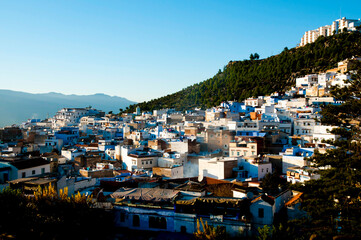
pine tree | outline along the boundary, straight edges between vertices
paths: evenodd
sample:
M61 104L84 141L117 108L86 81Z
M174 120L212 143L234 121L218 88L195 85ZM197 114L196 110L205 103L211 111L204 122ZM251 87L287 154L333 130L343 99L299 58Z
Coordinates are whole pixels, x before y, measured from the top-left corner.
M361 141L360 143L361 133L360 125L361 119L361 68L358 66L358 74L354 76L350 86L343 88L336 88L332 93L335 98L345 101L342 105L336 106L328 106L323 109L321 122L325 125L331 125L339 127L330 132L340 135L339 139L335 141L327 141L337 148L329 150L324 154L316 152L312 159L317 166L325 169L321 171L321 178L316 181L308 181L302 189L306 195L303 203L303 207L311 216L310 228L316 232L323 236L332 235L342 235L361 236Z

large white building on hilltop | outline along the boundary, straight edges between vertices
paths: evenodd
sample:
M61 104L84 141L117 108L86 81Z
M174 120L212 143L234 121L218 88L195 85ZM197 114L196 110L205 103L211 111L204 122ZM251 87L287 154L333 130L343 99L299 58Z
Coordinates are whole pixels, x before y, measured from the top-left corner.
M314 30L312 30L305 32L305 33L301 39L299 46L303 46L309 43L315 42L319 36L325 36L325 37L342 32L345 27L348 31L358 31L357 27L361 26L361 20L347 19L344 16L343 18L333 21L331 25L328 25L322 26Z

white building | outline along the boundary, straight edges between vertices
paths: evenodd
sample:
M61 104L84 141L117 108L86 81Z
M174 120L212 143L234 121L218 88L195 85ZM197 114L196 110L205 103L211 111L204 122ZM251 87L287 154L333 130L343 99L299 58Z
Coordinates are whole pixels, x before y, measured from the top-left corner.
M294 135L299 135L297 136L303 135L312 136L314 132L314 126L316 125L316 121L308 115L304 115L303 117L295 118L294 121L294 129L293 131Z
M318 80L318 75L316 74L311 74L304 76L305 77L296 78L296 88L299 87L310 87L314 85L315 84L317 84Z
M152 149L146 148L142 148L134 149L134 150L126 146L122 146L121 149L121 154L122 160L126 165L127 170L131 171L144 169L146 170L150 170L154 167L157 167L159 155L159 152Z
M304 168L296 167L289 167L287 171L287 181L293 183L291 184L299 183L303 183L306 181L313 180L317 180L320 178L320 174L318 174L318 169L309 167L302 167Z
M292 195L292 194L291 190L287 190L275 196L262 195L256 198L251 201L250 210L250 211L252 215L252 223L259 226L268 225L274 224L273 223L275 213L278 213L289 199L291 199Z
M69 126L76 126L80 123L80 119L85 116L100 116L104 115L104 112L98 111L98 110L88 107L86 108L64 108L57 112L53 118L51 119L52 121L52 128L56 129L57 128Z
M31 159L15 161L10 163L12 165L17 169L17 172L12 174L16 174L16 178L21 178L32 177L42 175L48 173L50 173L50 162L41 158L34 158L36 159Z
M199 178L201 179L204 177L209 177L217 179L221 179L232 178L233 176L233 169L238 166L237 165L239 160L239 158L235 157L217 157L213 158L200 158L199 161Z
M80 155L85 155L86 151L81 150L74 148L72 149L66 149L61 151L61 155L67 159L69 161L73 161L75 157L82 156Z
M342 32L345 27L348 31L358 31L357 27L361 26L361 22L359 18L358 20L352 19L346 19L344 16L343 18L333 21L331 25L328 25L322 26L314 30L307 31L303 36L299 45L303 46L309 43L315 42L319 36L325 36L325 37Z
M245 105L248 106L257 107L262 106L262 105L264 102L263 97L259 96L261 97L255 98L249 98L245 100L244 101Z
M177 152L167 152L163 154L163 156L158 158L158 166L161 167L171 167L175 165L184 165L186 160L186 154L182 154Z
M240 160L236 169L234 169L237 173L237 179L241 181L244 181L248 179L251 180L255 178L259 180L263 179L268 173L272 174L272 163L269 162L265 160L257 158L258 157L245 157Z
M310 165L310 164L307 160L307 158L312 156L314 151L314 148L287 148L283 154L282 152L282 172L283 174L287 174L288 169L292 167L301 167L299 168L305 167Z
M317 143L321 143L323 139L324 140L333 140L333 141L337 140L340 136L335 134L332 134L330 131L338 127L333 126L329 126L317 125L319 126L314 126L313 140Z
M351 84L346 81L352 80L351 79L351 75L345 74L337 74L331 81L331 86L337 86L341 88L346 87L344 86L348 86Z

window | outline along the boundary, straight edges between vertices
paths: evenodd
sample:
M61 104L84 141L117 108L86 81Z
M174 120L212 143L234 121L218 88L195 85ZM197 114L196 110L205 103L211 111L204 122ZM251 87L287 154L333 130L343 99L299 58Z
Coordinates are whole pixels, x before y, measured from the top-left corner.
M125 222L125 213L121 212L123 213L120 213L120 222Z
M41 174L44 174L45 172L45 168L42 168L41 170Z
M258 211L258 217L260 218L264 218L264 209L263 208L259 208Z
M135 227L139 227L140 225L140 220L139 215L133 215L133 226Z
M150 228L167 229L167 225L166 218L164 217L156 217L150 216L149 219L149 226Z
M32 170L32 175L35 175L36 171L34 170Z
M150 161L150 164L152 164L152 161Z
M4 182L2 183L6 183L7 180L8 182L9 178L9 173L3 173L3 180Z

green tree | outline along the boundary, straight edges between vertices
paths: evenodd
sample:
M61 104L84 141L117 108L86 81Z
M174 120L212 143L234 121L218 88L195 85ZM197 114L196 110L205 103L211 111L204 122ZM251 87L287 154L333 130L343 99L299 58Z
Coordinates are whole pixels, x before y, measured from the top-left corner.
M134 112L137 106L146 111L168 107L175 108L180 111L197 107L205 108L213 106L223 100L235 99L241 101L255 94L270 94L276 91L280 92L284 91L294 85L294 79L299 76L314 72L322 72L326 70L337 66L337 62L351 57L360 55L361 49L361 32L352 32L348 34L339 34L328 37L320 37L315 42L302 47L289 49L288 51L282 51L280 54L259 60L255 60L255 53L251 53L250 60L236 61L230 61L223 69L221 73L219 71L211 78L183 89L180 91L153 100L132 105L125 111L129 113ZM257 86L258 90L254 91Z
M222 240L227 239L227 235L224 227L219 226L215 227L210 225L208 225L207 221L204 223L201 217L199 221L199 219L197 219L197 230L193 235L195 239L200 240Z
M261 227L258 227L257 232L258 230L258 234L257 239L260 240L265 240L270 239L271 235L271 229L268 225L264 225L261 229Z
M255 58L253 54L254 53L251 53L249 58L251 59L249 60L254 60Z
M311 221L309 227L311 231L317 229L319 235L327 236L342 235L361 236L361 223L360 219L361 213L361 133L360 129L361 115L361 68L357 65L358 74L353 77L352 85L341 89L337 88L332 91L333 97L344 101L343 105L336 106L328 105L322 111L322 124L329 125L338 126L332 133L340 135L342 137L335 141L327 141L336 147L324 153L315 152L314 156L311 160L321 168L321 178L316 181L309 181L301 189L304 193L303 207L311 216Z
M279 188L284 189L287 184L285 180L281 178L277 171L273 172L275 173L267 173L265 176L262 180L261 186L264 192L272 193L276 193L279 192Z

